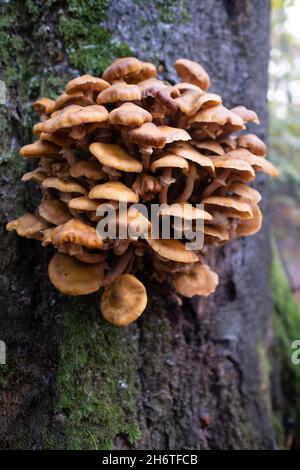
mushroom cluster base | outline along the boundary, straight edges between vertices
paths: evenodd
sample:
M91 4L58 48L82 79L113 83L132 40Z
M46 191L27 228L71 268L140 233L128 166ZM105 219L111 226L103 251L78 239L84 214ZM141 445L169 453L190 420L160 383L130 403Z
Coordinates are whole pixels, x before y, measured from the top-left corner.
M214 292L218 284L218 275L210 269L205 259L208 245L217 248L236 237L252 235L261 228L262 214L258 205L261 198L260 193L249 185L256 177L257 170L276 177L278 170L266 159L267 147L257 136L246 132L247 122L260 123L255 112L242 106L229 109L224 106L219 95L209 92L210 78L201 65L186 59L177 59L175 66L179 79L177 85L158 79L155 65L130 57L116 60L105 70L101 78L88 75L77 77L66 84L64 93L55 100L43 97L33 104L41 120L32 128L36 139L34 143L24 146L20 151L21 157L38 161L37 169L23 174L22 181L35 181L42 189L42 199L34 215L29 213L7 223L7 231L15 230L18 235L39 240L45 247L50 245L56 250L48 269L50 281L61 292L67 295L86 295L104 289L99 307L105 319L119 326L127 325L137 319L147 307L147 295L145 287L134 275L138 258L145 257L157 281L170 283L180 296L191 297L197 295L208 296ZM152 204L161 204L160 219L167 217L171 225L171 237L165 238L161 233L155 238L151 219L135 207L136 203L144 204L150 213ZM105 202L116 211L116 236L104 237L96 227L106 215L96 210ZM191 250L183 233L181 239L173 234L186 219L196 234L201 232L203 244ZM120 202L126 203L126 218L119 208ZM125 236L118 236L120 228Z

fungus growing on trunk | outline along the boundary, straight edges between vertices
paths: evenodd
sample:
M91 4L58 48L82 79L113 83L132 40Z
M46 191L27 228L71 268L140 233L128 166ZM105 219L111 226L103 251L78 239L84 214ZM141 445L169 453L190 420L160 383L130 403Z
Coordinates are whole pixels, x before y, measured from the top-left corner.
M38 161L37 167L23 175L22 181L34 181L40 185L42 197L35 214L26 214L7 223L6 229L26 238L34 238L55 251L48 268L50 281L61 292L68 295L85 295L105 289L99 305L105 320L122 327L136 320L146 308L147 298L145 287L132 273L138 274L143 256L148 270L153 270L153 278L166 283L184 297L213 294L218 284L218 275L209 268L210 254L232 238L255 234L262 226L262 214L258 205L261 199L260 193L247 184L255 179L257 170L276 177L277 169L266 159L267 147L255 134L244 133L247 123L260 123L257 114L241 105L228 110L222 102L221 96L207 91L210 85L210 77L198 63L181 58L174 65L181 81L175 85L158 79L155 66L132 57L115 60L99 78L86 74L73 79L66 84L64 92L54 100L42 97L33 104L41 120L32 128L37 141L21 148L20 154L25 160ZM116 236L99 234L97 224L105 218L96 211L103 202L116 210ZM183 227L186 222L204 239L204 246L191 248ZM157 234L151 217L153 204L164 203L157 211L157 218L160 224L170 220L169 235L165 236L161 224ZM125 213L121 209L120 202L127 203ZM143 204L147 214L136 205ZM177 233L183 236L178 240Z

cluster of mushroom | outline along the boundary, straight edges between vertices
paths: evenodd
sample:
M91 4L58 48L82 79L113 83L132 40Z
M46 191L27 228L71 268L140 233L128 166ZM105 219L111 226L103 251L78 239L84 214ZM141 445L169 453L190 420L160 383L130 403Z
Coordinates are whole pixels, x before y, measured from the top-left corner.
M260 193L247 184L256 178L256 170L276 177L277 171L266 158L266 146L256 135L238 132L245 130L248 122L260 123L256 113L241 106L229 110L223 104L220 96L207 91L210 85L209 76L199 64L185 59L176 60L175 67L181 82L174 85L157 78L156 68L151 64L130 57L116 60L106 69L101 78L85 75L73 79L65 86L65 92L55 100L41 98L32 105L40 116L40 122L34 125L33 134L38 138L34 143L24 146L20 151L22 158L39 160L37 168L23 175L22 181L36 181L41 187L42 199L35 214L27 214L7 224L7 230L14 230L21 236L40 240L43 246L52 245L56 251L49 265L49 279L60 292L70 295L86 295L105 288L99 305L104 318L117 325L126 325L137 319L146 308L147 296L144 285L132 274L136 266L135 261L143 256L157 280L170 282L181 296L208 295L214 292L218 283L218 277L204 261L207 246L224 244L233 238L256 233L261 227L262 215L258 205L261 198ZM177 218L187 217L194 222L201 218L205 246L200 250L188 250L184 240L151 238L151 221L129 207L139 202L146 204L163 203L167 205L162 214ZM97 215L97 207L105 201L117 208L120 200L128 204L127 238L102 239L95 228L102 216ZM143 226L147 237L131 237L128 232L131 224ZM198 203L204 204L205 211L195 208ZM120 227L124 222L121 216L116 220Z

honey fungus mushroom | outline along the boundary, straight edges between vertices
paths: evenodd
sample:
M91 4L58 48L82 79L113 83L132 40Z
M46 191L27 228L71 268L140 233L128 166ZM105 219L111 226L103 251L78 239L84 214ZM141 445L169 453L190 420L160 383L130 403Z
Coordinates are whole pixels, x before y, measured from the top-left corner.
M50 280L57 290L67 295L84 295L101 291L100 310L107 321L119 326L127 325L139 318L147 306L147 291L137 277L142 266L150 272L152 278L168 284L181 296L190 298L195 295L208 296L216 290L219 281L218 276L210 267L219 247L235 238L254 235L262 227L263 215L259 207L262 195L252 186L259 171L276 178L278 171L267 158L267 146L255 134L247 132L248 124L260 124L256 112L241 105L229 109L220 95L209 89L211 81L207 71L199 64L187 58L179 58L174 65L180 82L171 84L158 76L154 65L134 57L127 57L114 60L100 76L85 74L71 79L65 86L63 93L54 99L41 97L32 104L40 120L33 127L34 142L20 148L20 156L31 165L22 177L23 184L31 184L40 191L41 199L35 206L34 214L28 213L7 222L6 229L20 236L37 240L44 246L54 251L48 270ZM98 236L98 225L104 218L98 210L102 203L116 210L116 235ZM163 230L155 234L150 214L154 204L164 203L157 212L160 223L170 218L170 238L163 238ZM203 238L202 248L191 250L184 232L185 221L189 223ZM126 203L125 213L120 210L120 202ZM139 205L147 210L147 216Z

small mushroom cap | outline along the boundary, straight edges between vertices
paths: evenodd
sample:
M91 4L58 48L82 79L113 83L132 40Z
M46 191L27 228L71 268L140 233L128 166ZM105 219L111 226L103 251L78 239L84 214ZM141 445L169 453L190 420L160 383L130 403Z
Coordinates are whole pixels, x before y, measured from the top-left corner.
M111 103L121 102L136 101L141 101L141 91L137 85L131 85L124 83L116 83L109 88L102 91L97 97L96 101L98 105L102 104Z
M47 178L47 173L42 169L38 167L34 170L29 172L26 172L21 178L21 180L25 182L30 181L35 181L39 183L40 183L45 179Z
M217 142L213 140L206 140L204 141L199 142L197 141L192 141L191 144L197 148L207 150L213 152L213 153L221 156L225 154L225 152L222 146Z
M196 163L201 166L208 168L210 171L214 172L214 164L212 158L206 156L202 154L193 148L190 144L186 143L182 143L178 144L174 144L169 148L170 152Z
M19 236L23 237L30 238L34 236L39 232L44 229L48 227L48 223L40 218L30 213L26 213L19 218L13 220L7 223L6 228L7 231L11 231L15 230Z
M71 176L75 178L84 176L85 177L89 179L95 180L99 180L106 179L106 174L102 171L101 167L97 161L89 160L79 160L70 167L70 172Z
M118 181L109 181L109 182L94 186L89 193L89 198L94 199L103 199L117 201L122 201L132 203L137 203L139 199L138 195L124 184Z
M235 210L238 216L239 212L243 218L251 218L253 215L251 205L247 202L235 197L225 196L209 196L202 201L202 204L206 204L211 206L220 206L220 207L232 210L232 212L228 211L231 217L235 217Z
M87 264L80 261L73 257L60 253L56 253L51 260L48 267L48 272L51 283L61 292L67 295L77 296L90 294L99 290L102 285L104 277L104 271L106 267L106 263L92 264Z
M232 156L228 153L223 156L213 156L211 157L213 161L214 165L216 169L229 169L235 171L239 173L244 173L248 174L245 177L247 181L252 181L255 177L255 172L251 166L251 164L244 160L243 160L236 155L236 157Z
M55 101L46 97L42 97L40 98L34 102L32 106L38 114L50 114L54 111L55 107Z
M271 162L262 157L252 154L248 149L240 148L232 151L228 153L227 152L227 156L245 161L251 165L255 170L263 172L273 177L277 177L279 174L278 170L274 166Z
M241 117L231 111L224 106L220 104L215 106L214 106L200 110L193 116L189 120L189 124L193 126L195 124L197 125L201 123L214 123L223 126L228 125L230 128L230 130L241 130L245 128L244 123Z
M197 89L191 89L187 88L187 89L182 91L181 96L177 98L174 100L177 106L183 114L188 115L186 116L191 116L197 112L200 108L201 105L199 101L200 97L205 93L197 87L195 88Z
M63 245L67 243L73 243L84 246L90 249L98 249L102 248L103 244L102 240L98 234L95 228L88 225L78 219L72 219L65 223L55 228L55 229L52 233L52 241L55 246L59 246Z
M230 238L228 230L221 226L217 225L205 225L204 228L204 234L215 239L217 239L222 242L224 241L228 241ZM205 243L207 243L207 239L206 238Z
M68 204L69 208L72 209L80 211L96 211L99 205L100 205L100 201L90 199L89 197L85 196L80 196L82 197L77 197L70 200Z
M253 122L258 125L260 122L258 117L256 113L252 110L247 109L245 106L237 106L233 108L230 110L242 118L245 123L249 122Z
M42 140L37 140L37 141L31 144L26 145L21 148L19 153L23 157L30 158L53 155L58 155L60 148L56 145L54 143L41 141Z
M173 278L173 283L175 288L178 293L186 297L190 298L197 295L207 296L215 292L215 290L219 282L219 278L217 274L210 269L208 265L196 263L190 271L181 273L176 273Z
M46 199L39 205L38 210L41 217L47 221L55 225L59 225L65 223L72 218L72 216L69 211L65 203L64 203L58 199Z
M155 239L147 238L146 240L151 248L157 253L164 258L175 261L179 262L188 263L192 263L198 261L198 257L195 252L187 249L183 243L176 239Z
M264 157L266 156L267 152L267 147L262 140L258 138L255 134L244 134L240 136L239 136L237 140L237 144L239 148L240 147L246 148L252 153L259 156Z
M183 203L175 203L168 206L162 207L159 213L163 216L168 215L178 217L189 220L201 219L206 220L211 220L212 216L206 211L202 209L194 207L190 204L181 202Z
M63 112L59 114L55 117L51 117L50 119L39 124L39 130L46 133L52 133L60 129L73 127L81 124L94 123L101 123L107 121L109 113L104 107L99 105L83 106L72 105L64 108Z
M191 140L191 136L188 133L188 132L183 129L164 125L160 125L161 126L158 126L159 130L165 135L167 144L176 141L186 141Z
M87 190L81 185L74 180L70 180L66 181L60 178L56 177L47 177L42 183L42 187L46 189L47 188L51 188L56 189L61 192L65 192L70 193L74 192L77 193L87 194Z
M46 133L42 132L39 137L41 141L43 141L52 142L60 147L67 147L73 143L73 140L69 137L65 135L61 135L57 133Z
M106 81L100 78L92 76L88 74L86 74L75 78L68 82L65 88L66 93L68 93L76 91L82 91L91 89L95 91L99 91L99 92L111 86L110 85L107 81Z
M141 72L143 66L141 62L137 59L133 57L125 57L127 58L116 59L103 73L102 78L110 82L113 81L124 78L129 75L133 74L137 74Z
M61 110L67 106L74 105L82 106L86 106L94 104L92 100L84 95L84 92L79 90L77 92L76 90L69 93L69 94L64 92L56 98L55 105L55 109L56 111ZM51 118L56 117L56 115L51 115Z
M118 326L125 326L136 320L144 311L147 305L147 294L144 285L134 276L130 274L124 274L117 277L111 285L105 289L100 302L100 309L103 316L106 320Z
M188 170L189 166L188 163L185 158L175 155L171 153L168 153L156 160L151 164L150 171L154 172L159 168L180 168L186 170Z
M252 235L256 233L261 229L263 218L261 211L258 205L257 204L253 204L252 206L253 216L251 219L247 220L241 220L238 225L236 229L235 234L237 237L248 236Z
M138 83L145 80L152 78L154 78L157 76L157 72L156 68L152 63L146 62L140 62L142 66L142 70L138 73L135 73L131 74L127 77L125 77L125 80L129 83Z
M228 187L227 186L227 191L237 195L241 197L245 200L250 201L256 204L260 202L261 200L261 194L255 189L241 182L233 181L235 182L230 183Z
M129 102L130 103L124 103L120 106L110 112L109 117L109 121L113 124L123 125L129 127L141 127L144 123L152 121L152 115L146 110L134 104Z
M106 166L116 169L120 171L141 173L143 169L143 166L141 162L130 155L121 145L101 143L96 142L91 144L89 148L90 152L96 157L99 162Z
M164 133L154 124L150 122L148 122L137 128L129 130L128 134L128 138L129 142L144 146L148 146L156 148L163 148L166 143L166 137Z
M180 59L175 62L176 71L182 81L194 84L198 86L205 91L210 87L210 81L209 76L206 72L201 65L193 61L186 59Z

